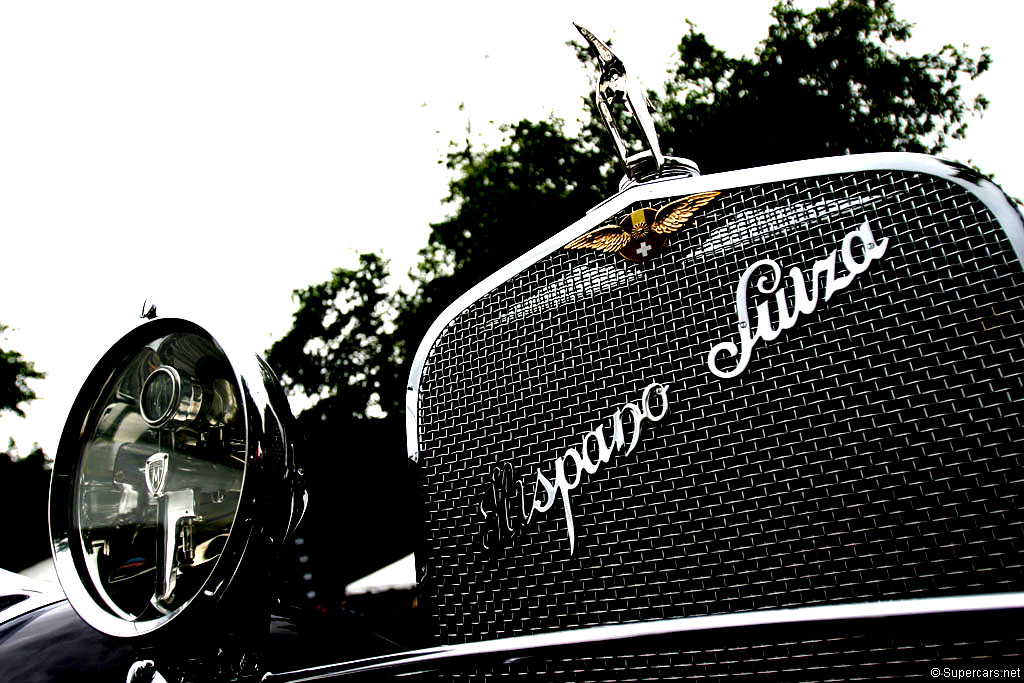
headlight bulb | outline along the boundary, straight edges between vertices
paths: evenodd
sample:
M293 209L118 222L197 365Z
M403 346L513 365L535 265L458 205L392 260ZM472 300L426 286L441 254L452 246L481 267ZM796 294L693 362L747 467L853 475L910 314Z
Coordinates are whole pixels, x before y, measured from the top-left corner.
M171 423L184 424L196 418L202 407L202 387L191 380L184 379L174 367L163 365L154 370L144 382L139 400L139 410L144 420L153 427L161 427ZM225 383L222 378L216 382Z

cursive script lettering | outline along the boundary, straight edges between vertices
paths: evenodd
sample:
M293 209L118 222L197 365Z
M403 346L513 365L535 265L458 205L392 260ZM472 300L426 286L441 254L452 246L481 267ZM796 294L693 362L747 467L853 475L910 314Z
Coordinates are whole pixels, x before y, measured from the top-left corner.
M506 462L492 469L490 487L479 509L485 520L484 547L493 548L519 535L532 520L535 512L546 513L560 498L563 506L571 555L575 547L575 528L570 492L582 484L585 473L589 476L593 475L616 454L629 455L638 446L643 422L659 422L667 415L669 408L668 396L669 384L655 382L645 387L639 405L628 401L613 414L611 422L611 441L606 436L603 424L582 435L579 446L567 448L563 454L554 459L554 482L537 469L532 496L528 496L523 481L515 478L511 464Z
M749 266L742 275L737 288L736 306L740 344L725 340L711 348L707 362L712 373L721 378L731 378L741 373L749 364L754 346L759 340L772 341L784 331L793 327L800 316L812 313L822 298L826 302L837 292L849 286L855 277L866 270L872 261L880 259L885 253L889 238L875 239L866 220L860 227L846 234L839 249L833 251L812 265L809 287L799 267L792 267L788 273L793 293L793 308L789 307L780 265L774 259L762 259ZM774 302L777 313L778 325L774 326L771 312L772 297L759 303L754 307L756 323L751 324L748 306L748 288L752 280L756 281L756 290L769 297L774 294ZM739 359L731 369L721 369L719 359L723 355ZM837 252L846 271L839 276L836 272ZM824 279L824 293L819 292L819 283ZM854 243L860 243L860 249L855 250Z

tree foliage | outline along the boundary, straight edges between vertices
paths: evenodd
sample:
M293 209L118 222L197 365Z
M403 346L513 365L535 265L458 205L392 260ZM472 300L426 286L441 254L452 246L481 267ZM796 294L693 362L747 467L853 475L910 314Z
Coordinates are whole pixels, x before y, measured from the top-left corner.
M298 305L292 330L272 347L268 355L268 361L285 372L283 380L287 389L314 398L314 407L304 412L307 429L318 429L316 422L326 422L332 419L365 420L368 407L380 404L381 396L394 397L396 387L390 386L389 373L394 363L392 325L386 321L386 315L398 304L384 289L388 271L386 261L376 254L362 254L357 269L334 269L331 279L294 292ZM386 408L393 410L396 406L390 403Z
M0 349L0 412L9 411L21 417L25 416L20 404L29 402L37 398L35 393L27 384L28 380L45 378L45 374L36 370L33 363L25 359L18 351ZM0 339L8 328L0 323Z
M313 507L319 495L328 497L335 513L311 513L309 519L359 517L364 532L359 556L372 563L376 544L378 561L409 549L412 488L404 478L405 379L420 339L444 308L475 283L576 220L614 191L619 171L592 105L580 137L566 137L561 121L522 122L503 128L504 142L491 150L456 144L446 160L451 176L447 200L455 209L449 218L433 225L414 279L415 292L407 295L389 290L386 263L377 255L362 255L358 269L334 271L331 280L294 293L298 304L293 328L268 354L291 391L311 397L313 403L299 417L310 439ZM872 151L940 151L949 139L963 136L969 116L985 109L985 99L963 100L962 81L977 77L990 66L986 51L975 57L948 45L934 53L911 57L898 50L910 35L910 26L896 17L891 1L837 0L827 7L804 13L787 0L775 6L770 30L751 58L729 58L691 24L682 27L677 59L655 115L666 152L696 160L705 173L821 156ZM341 496L332 493L345 478L355 481ZM342 534L333 523L319 537ZM318 492L315 487L329 481L334 488Z
M982 96L966 102L961 96L963 79L974 79L988 69L991 60L984 49L976 59L948 44L935 53L916 56L902 54L897 48L910 37L912 26L896 17L891 1L868 2L843 1L805 13L788 1L775 6L769 34L751 58L732 59L716 48L691 23L678 48L678 62L667 85L661 114L666 148L698 161L705 173L801 159L862 152L899 151L938 153L950 138L963 138L970 114L983 112L988 103Z
M447 163L454 176L449 186L448 202L459 207L457 214L431 227L428 256L444 255L453 272L480 280L508 262L511 257L532 247L575 220L587 209L607 196L608 179L600 166L608 159L603 151L587 148L564 135L560 120L536 122L523 121L506 129L508 142L495 150L477 150L468 143L449 155ZM432 276L440 273L428 262L427 274Z
M17 571L46 557L49 552L47 525L47 495L49 483L49 461L38 445L34 445L29 454L24 456L19 455L14 440L9 438L6 450L0 452L0 500L5 518L12 521L5 528L5 541L0 547L0 567ZM45 373L38 371L32 362L25 359L19 352L0 348L0 412L8 411L24 418L22 405L37 398L27 381L45 378ZM8 328L0 323L0 338Z
M311 405L299 413L298 422L306 440L304 451L310 502L302 535L313 556L330 568L311 567L313 575L327 580L316 587L321 599L329 602L348 580L357 578L392 560L411 540L407 502L412 494L405 472L400 403L405 380L396 371L399 361L392 317L402 305L402 294L387 291L388 263L377 254L362 254L357 269L335 269L328 281L293 292L298 305L292 329L267 352L268 362L277 369L288 392L307 397ZM367 549L349 555L345 548Z

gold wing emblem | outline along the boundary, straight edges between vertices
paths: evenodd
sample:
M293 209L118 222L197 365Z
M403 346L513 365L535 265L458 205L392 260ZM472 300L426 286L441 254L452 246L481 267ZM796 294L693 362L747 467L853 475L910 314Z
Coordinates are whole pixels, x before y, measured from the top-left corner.
M709 191L688 196L667 205L659 209L651 226L652 231L659 234L668 234L676 232L692 218L700 209L720 195L720 191Z
M577 238L565 245L565 249L593 249L613 253L619 251L631 241L631 233L619 225L611 224L605 224Z
M611 253L618 252L625 258L632 261L645 260L651 255L660 252L667 240L667 235L676 232L706 205L720 195L720 191L709 191L688 196L666 205L656 212L653 208L638 209L623 218L619 224L604 224L564 245L566 249L591 249Z

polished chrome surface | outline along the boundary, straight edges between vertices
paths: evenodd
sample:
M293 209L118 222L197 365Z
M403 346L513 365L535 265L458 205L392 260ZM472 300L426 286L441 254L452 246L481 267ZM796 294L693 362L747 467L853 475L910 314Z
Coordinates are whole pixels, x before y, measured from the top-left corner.
M191 520L195 518L196 498L194 490L188 489L165 492L170 455L160 452L148 458L145 465L146 488L150 496L157 501L158 513L158 526L163 537L157 545L156 562L157 584L151 601L154 607L166 612L165 604L171 599L176 583L178 560L176 550L181 539L183 560L189 562L194 558L193 536L191 532Z
M698 177L661 179L631 187L591 209L587 215L513 261L476 285L454 302L434 321L418 347L411 368L406 396L407 452L413 463L419 460L417 413L419 402L418 396L423 367L430 350L439 336L453 319L500 284L603 223L635 202L714 191L725 192L732 188L782 180L870 170L896 170L923 173L948 180L966 189L979 199L997 218L1018 259L1024 264L1024 224L1018 211L997 185L967 167L926 155L905 153L879 153L835 157L788 163Z
M601 72L595 96L598 109L605 123L626 173L622 186L666 173L693 175L698 175L697 166L692 161L664 156L660 148L647 97L641 84L637 79L628 76L622 61L611 52L610 48L587 29L576 24L578 30L590 44L599 61ZM628 130L632 128L639 132L636 141L640 149L634 152L630 148L633 140ZM618 107L624 108L624 116L621 120L617 115ZM620 121L624 122L626 130L620 127Z
M141 391L139 401L139 411L145 421L152 426L161 426L173 416L175 407L179 400L181 393L181 382L179 373L172 367L163 366L154 370L146 380Z
M0 603L9 605L0 610L0 625L12 619L45 606L62 601L65 597L57 584L34 579L2 569L0 569Z
M112 636L137 636L162 628L195 604L215 605L240 579L266 572L270 554L297 525L305 505L304 485L294 449L291 413L275 376L256 354L231 354L204 329L186 320L162 319L144 323L113 345L87 380L69 416L54 465L50 502L51 539L58 579L74 609L92 626ZM154 376L173 377L159 357L176 351L184 366L200 363L209 401L200 400L200 382L180 372L191 388L170 402L172 419L153 423L142 417L139 399L143 385Z
M805 278L800 268L795 266L789 270L792 292L793 310L789 310L781 265L772 258L760 259L749 266L740 278L736 293L737 330L740 338L740 347L731 341L724 341L712 347L708 354L707 363L712 373L719 377L730 378L738 375L747 367L755 344L760 340L772 341L784 331L795 326L800 315L810 315L821 301L828 301L836 292L849 286L856 276L866 271L872 262L881 258L885 253L889 238L876 239L866 221L859 229L851 231L844 237L841 248L832 251L824 258L814 262L809 277ZM750 322L748 306L748 290L752 279L758 272L762 273L756 280L756 288L761 295L775 296L774 317L770 299L756 305L756 325ZM718 359L723 354L730 358L739 357L734 368L722 370L719 366ZM837 276L836 269L838 252L846 273ZM825 292L819 293L820 275L825 275ZM858 240L860 261L854 253L853 242ZM811 282L808 294L808 278Z
M156 561L156 571L157 581L151 601L152 606L166 613L171 613L164 605L171 599L174 593L180 564L191 563L195 553L191 521L196 518L196 494L191 488L156 495L158 510L158 527L163 538L157 543ZM180 543L181 561L177 558Z
M175 367L161 366L152 372L146 380L140 393L139 402L139 411L145 421L152 426L161 427L170 423L185 424L198 416L203 406L201 386L188 378L183 378Z
M83 419L79 457L71 490L72 524L93 589L114 614L135 621L146 621L159 614L172 614L183 606L208 577L214 565L194 562L194 543L207 544L228 537L237 511L244 477L246 424L237 416L228 424L220 424L220 417L196 423L203 402L195 399L205 382L211 394L215 384L227 381L233 395L240 391L227 358L210 339L192 332L172 332L140 344L136 351L113 365L112 372ZM72 463L61 460L62 471L69 471ZM74 458L69 448L58 455ZM213 555L218 555L224 544L219 542Z
M904 617L1024 609L1024 593L1005 593L962 597L931 598L836 605L827 605L682 618L636 623L607 625L424 649L384 656L311 668L299 671L267 674L262 680L266 683L291 683L329 679L333 677L403 667L426 671L446 660L477 655L508 656L578 644L609 642L677 634L698 633L720 630L851 620L869 620ZM858 631L872 627L869 622L855 626Z

